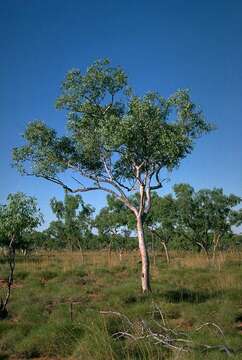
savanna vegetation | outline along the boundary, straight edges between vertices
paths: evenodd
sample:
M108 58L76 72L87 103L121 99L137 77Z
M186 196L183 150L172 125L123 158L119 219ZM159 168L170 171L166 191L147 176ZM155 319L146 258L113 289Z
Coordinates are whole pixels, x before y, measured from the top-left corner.
M138 274L140 270L139 255L137 251L124 251L121 260L117 251L111 251L111 258L108 250L84 251L82 256L79 251L69 251L41 252L30 256L18 255L16 261L16 268L11 300L8 307L9 317L0 321L0 351L2 359L97 359L101 360L112 359L225 359L230 356L234 359L241 359L242 305L241 301L242 291L242 252L236 251L219 252L214 265L209 264L205 254L194 252L171 251L169 266L167 264L164 252L158 251L151 252L150 260L153 291L147 296L139 290ZM179 338L185 341L169 342L179 349L166 347L151 335L149 328L153 333L168 334L162 327L170 329L169 335L173 338ZM1 276L3 280L8 273L8 265L4 258L1 261ZM130 336L121 335L126 331ZM5 285L1 279L1 286Z
M172 193L161 196L158 190L165 186L167 178L164 174L171 173L192 151L198 138L214 128L205 118L201 110L192 100L188 91L181 89L166 99L154 91L138 97L130 86L125 72L119 67L112 67L108 60L96 61L83 75L79 70L70 71L63 82L60 95L56 103L57 108L65 110L67 115L67 133L63 137L40 120L29 123L24 134L24 144L13 151L13 164L21 174L44 179L62 187L64 191L63 200L52 198L49 205L56 219L40 228L44 220L35 198L22 193L10 194L5 204L0 205L0 246L1 250L0 273L0 359L117 359L207 359L242 358L242 285L241 250L242 236L238 233L242 221L241 198L234 194L225 194L221 188L195 190L191 185L183 183L174 185ZM83 200L82 193L100 191L107 193L106 205L97 213L94 207Z

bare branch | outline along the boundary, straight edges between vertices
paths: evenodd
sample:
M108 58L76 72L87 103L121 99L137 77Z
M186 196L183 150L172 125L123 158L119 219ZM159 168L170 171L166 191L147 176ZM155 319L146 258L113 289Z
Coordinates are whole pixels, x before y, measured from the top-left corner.
M157 169L155 173L156 185L151 186L150 189L151 190L157 190L163 187L163 183L169 179L167 178L165 178L161 180L160 177L160 172L162 168L163 167L159 167L159 169ZM151 177L154 175L154 171L153 173Z
M100 314L107 315L115 315L119 317L124 318L130 326L134 325L132 323L126 315L119 313L121 312L113 311L100 311Z
M200 330L204 327L207 326L211 326L215 327L222 336L223 338L224 336L224 334L221 328L216 324L212 322L208 322L206 323L205 323L201 325L194 330L198 331Z

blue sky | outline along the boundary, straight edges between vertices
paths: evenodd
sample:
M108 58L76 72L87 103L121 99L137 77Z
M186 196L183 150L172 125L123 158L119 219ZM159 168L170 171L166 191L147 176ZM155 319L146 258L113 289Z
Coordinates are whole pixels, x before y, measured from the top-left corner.
M242 2L238 0L229 1L155 0L117 1L9 0L0 2L0 119L1 123L0 142L0 202L4 202L8 193L22 191L37 197L42 211L47 222L53 218L49 206L49 199L54 196L62 199L63 191L55 185L36 178L22 177L10 165L12 148L21 144L21 136L29 120L40 119L61 132L65 129L65 115L54 107L55 98L59 95L60 84L68 70L79 67L83 70L97 58L109 57L114 64L122 65L129 75L130 81L138 94L154 89L166 97L178 88L189 88L195 102L201 105L207 119L216 124L217 130L198 141L194 151L171 176L171 181L163 188L162 193L169 192L176 182L188 182L197 189L207 187L223 187L226 193L232 192L242 196L242 39ZM105 203L105 194L95 192L84 195L84 199L99 210Z

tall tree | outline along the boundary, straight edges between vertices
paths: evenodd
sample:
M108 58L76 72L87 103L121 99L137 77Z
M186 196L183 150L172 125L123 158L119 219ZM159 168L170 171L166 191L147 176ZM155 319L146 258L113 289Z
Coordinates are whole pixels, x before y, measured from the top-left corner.
M44 178L61 186L73 193L100 190L112 194L132 211L136 220L137 233L142 264L141 281L143 293L150 291L149 265L149 259L144 236L144 223L151 206L151 192L162 187L161 171L167 169L171 170L179 165L181 161L192 151L195 139L201 135L211 130L211 126L206 122L200 109L195 106L186 90L180 90L166 99L157 93L151 92L141 97L134 95L128 86L127 74L119 67L111 67L108 60L96 61L83 75L79 70L73 70L68 73L62 85L62 92L56 103L57 108L66 110L68 119L68 135L59 137L54 129L47 127L41 120L29 124L24 134L25 145L14 150L13 155L14 161L21 173ZM74 188L65 183L61 175L65 170L70 170L76 173L79 178L75 178L78 185ZM128 193L139 190L139 203L136 207L129 201ZM89 185L82 184L82 176L89 180Z
M18 193L14 194L9 194L6 205L0 205L0 233L1 245L8 247L9 274L7 284L7 291L4 297L0 299L0 317L5 317L7 314L7 306L10 296L15 266L15 254L16 248L21 248L24 237L32 232L36 227L42 223L43 219L39 209L35 198L27 196L22 193Z

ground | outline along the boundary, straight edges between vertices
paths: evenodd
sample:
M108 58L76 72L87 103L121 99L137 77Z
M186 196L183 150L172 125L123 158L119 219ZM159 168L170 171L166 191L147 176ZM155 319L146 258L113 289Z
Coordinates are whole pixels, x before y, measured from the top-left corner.
M166 264L164 255L160 252L151 257L152 295L142 295L140 289L140 266L138 252L123 253L122 258L116 253L109 254L105 251L95 252L84 252L84 257L78 252L61 252L32 254L27 257L19 256L16 264L15 281L8 309L9 313L8 318L0 321L0 359L71 359L75 360L168 359L196 360L203 359L225 359L230 356L234 359L242 359L242 253L238 252L219 253L214 267L202 254L182 253L171 253L171 265ZM188 342L181 342L179 348L190 348L188 352L167 349L151 335L150 331L156 333L165 327L175 337L180 337ZM2 255L0 271L0 288L4 290L7 265ZM127 336L113 336L113 333L128 332ZM205 351L206 345L216 346Z

